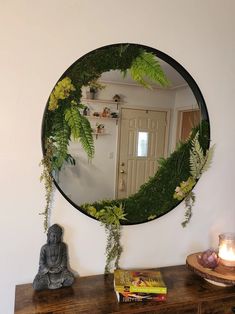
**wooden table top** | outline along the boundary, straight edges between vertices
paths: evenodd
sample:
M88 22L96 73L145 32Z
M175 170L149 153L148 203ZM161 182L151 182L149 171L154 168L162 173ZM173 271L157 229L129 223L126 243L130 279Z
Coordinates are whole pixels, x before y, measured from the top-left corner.
M15 314L48 314L61 313L66 314L97 313L101 314L110 313L140 313L143 309L143 303L118 303L116 297L113 287L113 274L108 275L99 275L76 278L75 282L72 287L68 287L55 290L34 291L31 284L16 285L15 304ZM151 312L151 310L174 306L186 307L191 304L195 304L200 301L216 298L217 299L226 296L231 296L235 298L235 287L218 287L210 284L187 268L186 265L158 268L162 273L163 277L168 289L167 300L163 302L148 302L144 304L145 313Z

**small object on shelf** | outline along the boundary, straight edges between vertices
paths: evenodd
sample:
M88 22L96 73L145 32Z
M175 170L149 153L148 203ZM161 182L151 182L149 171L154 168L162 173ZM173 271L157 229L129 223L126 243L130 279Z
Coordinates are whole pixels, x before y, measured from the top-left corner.
M100 113L98 112L94 112L93 115L95 117L100 117Z
M107 107L106 106L103 110L102 115L101 113L101 117L108 118L106 117L110 117L110 109Z
M94 134L96 135L96 139L97 138L99 134L104 134L104 124L100 123L96 123L96 128Z
M112 117L110 118L116 118L117 120L118 116L118 113L116 112L111 112L110 116Z
M83 115L86 116L90 116L90 109L86 106L83 111Z
M87 99L95 99L95 91L91 89L88 91L86 91L86 95Z
M160 271L150 270L127 270L116 269L114 272L114 288L116 292L127 293L131 293L135 292L142 293L167 294L167 288L164 282Z
M104 124L97 123L96 126L96 133L100 134L98 133L104 133Z
M104 89L105 87L106 86L98 82L99 81L95 79L89 82L89 90L86 95L87 95L87 98L94 99L95 99L98 91Z
M198 255L198 260L199 264L206 268L213 269L217 267L219 263L219 259L218 255L216 251L212 249L209 249L205 251Z
M121 98L119 98L121 97L117 94L113 96L113 100L116 102L119 102Z

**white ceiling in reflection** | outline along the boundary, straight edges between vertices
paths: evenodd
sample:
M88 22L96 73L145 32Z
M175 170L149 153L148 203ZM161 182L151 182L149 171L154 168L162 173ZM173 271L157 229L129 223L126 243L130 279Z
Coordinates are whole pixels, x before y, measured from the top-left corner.
M188 85L186 81L184 79L172 66L165 62L161 60L159 60L160 63L163 70L166 75L166 76L170 82L170 86L166 88L171 89L175 89L183 87ZM122 73L118 70L111 70L111 71L103 73L100 78L99 81L109 83L121 84L138 85L135 81L133 81L129 73L128 72L126 76L124 79ZM151 83L149 84L154 88L162 88L160 85Z

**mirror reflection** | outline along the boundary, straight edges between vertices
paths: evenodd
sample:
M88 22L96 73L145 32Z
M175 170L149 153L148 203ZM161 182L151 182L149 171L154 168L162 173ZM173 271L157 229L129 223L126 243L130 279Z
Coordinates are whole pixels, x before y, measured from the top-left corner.
M118 44L99 48L77 60L62 76L50 95L43 119L42 138L44 152L49 138L54 152L52 157L53 175L56 186L71 204L89 216L96 218L96 213L107 206L116 206L124 208L126 219L122 224L132 224L145 222L165 214L176 206L180 201L173 198L175 188L190 176L189 159L190 142L197 127L200 132L200 143L205 151L209 145L209 127L207 111L203 97L198 87L189 73L174 60L160 51L144 46L133 44Z
M65 193L76 204L90 203L100 200L127 197L137 192L140 186L157 172L159 158L168 156L175 148L178 141L187 139L193 127L197 126L200 121L200 111L196 100L188 84L176 70L165 62L161 61L161 65L170 81L169 87L161 87L156 84L147 89L133 81L129 75L124 79L120 71L111 71L103 73L98 81L104 88L96 93L95 99L88 98L87 88L83 88L83 95L82 102L87 108L85 113L90 122L94 132L95 154L93 160L89 162L87 156L79 142L71 141L69 147L69 152L75 159L76 165L65 164L58 176L58 184ZM120 96L120 101L116 102L112 99L116 95ZM111 113L115 113L116 118L112 118ZM97 130L99 126L103 126L101 130Z

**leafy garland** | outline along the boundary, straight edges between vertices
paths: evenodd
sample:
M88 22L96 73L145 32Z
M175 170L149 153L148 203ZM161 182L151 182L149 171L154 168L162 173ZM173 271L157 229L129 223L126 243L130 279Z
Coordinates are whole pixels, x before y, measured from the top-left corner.
M81 110L85 108L80 102L83 86L93 86L102 73L106 71L118 69L125 75L129 68L132 78L144 86L150 88L149 82L147 84L146 78L156 82L163 86L170 85L166 77L154 55L146 51L138 45L127 45L110 46L98 49L91 54L85 56L68 69L56 85L51 94L48 103L48 109L45 111L43 129L44 137L44 155L41 163L43 169L41 178L44 182L46 193L46 207L43 213L44 217L44 227L46 231L48 227L48 217L51 204L53 188L53 173L59 171L65 162L75 164L75 160L68 152L69 143L71 139L80 141L84 150L87 154L89 159L93 158L94 154L94 145L90 123L86 117L81 114ZM105 272L110 272L112 261L117 268L122 250L120 242L121 232L121 228L120 221L126 221L124 207L118 203L104 206L92 214L92 206L86 210L91 213L89 214L99 220L105 228L107 234L106 261Z
M87 208L89 214L100 221L102 225L104 225L107 236L106 253L106 262L104 272L109 273L112 267L119 268L119 260L123 249L120 241L121 237L121 230L122 226L120 224L120 220L125 220L125 215L122 205L118 206L106 206L98 212L96 211L95 207L91 206Z
M191 175L190 168L190 151L192 147L195 136L198 131L198 140L203 153L205 153L208 147L209 139L209 126L207 121L203 120L199 126L192 130L190 138L185 142L179 144L177 149L167 158L162 158L158 161L160 165L155 175L149 179L149 181L143 184L140 188L138 192L126 198L111 200L103 200L89 204L86 203L82 205L82 208L86 213L89 206L93 206L98 211L107 206L119 206L120 203L125 210L126 216L126 220L120 222L124 225L128 223L139 223L148 217L148 221L159 217L178 205L187 194L192 189L196 182L189 181L186 185L188 189L185 194L181 199L173 197L176 187L180 186L181 182L186 182Z
M190 175L186 181L182 181L179 186L176 187L175 192L173 196L176 199L180 200L185 199L185 209L186 207L185 216L185 220L181 223L184 228L189 222L192 216L192 208L195 202L195 195L192 190L196 183L204 172L208 170L211 164L214 151L214 145L204 153L202 148L199 142L199 132L197 132L195 136L191 141L191 145L189 162L190 166Z
M39 214L44 216L44 231L46 232L49 226L49 213L51 206L54 187L52 173L52 165L51 161L53 157L53 146L52 142L48 139L46 141L46 152L43 158L40 163L40 164L43 168L40 178L40 181L44 183L45 191L45 198L46 202L44 211Z

